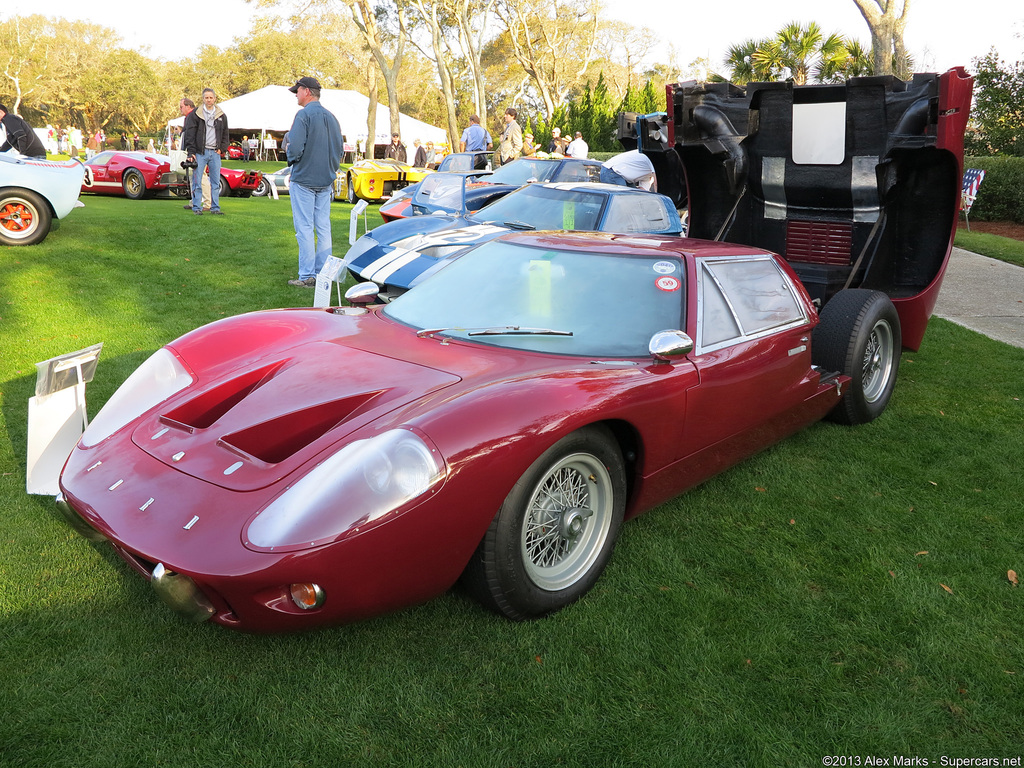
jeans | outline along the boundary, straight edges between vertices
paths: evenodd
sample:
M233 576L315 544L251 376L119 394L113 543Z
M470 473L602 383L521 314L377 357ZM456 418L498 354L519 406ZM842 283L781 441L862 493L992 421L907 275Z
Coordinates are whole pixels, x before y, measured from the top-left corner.
M333 187L311 188L292 182L289 189L294 225L299 251L299 279L303 280L316 276L323 267L327 258L332 255L332 243L330 213L330 208L333 197Z
M211 211L220 210L219 201L221 159L219 153L215 150L207 150L196 154L197 167L192 172L192 198L191 202L193 211L202 211L202 179L205 169L209 167L211 191Z

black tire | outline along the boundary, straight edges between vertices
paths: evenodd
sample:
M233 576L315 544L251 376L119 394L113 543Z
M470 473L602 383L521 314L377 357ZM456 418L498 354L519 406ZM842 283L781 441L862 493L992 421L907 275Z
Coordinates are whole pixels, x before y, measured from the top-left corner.
M226 198L231 195L231 191L228 183L225 177L222 174L220 177L219 186L218 199L222 198Z
M247 189L237 191L236 196L240 198L250 198L253 194L253 190Z
M567 436L543 453L516 483L492 522L466 570L463 581L470 593L488 608L518 621L546 615L573 603L591 589L610 559L623 518L626 499L625 469L620 450L611 434L604 428L588 427Z
M122 178L122 185L125 196L130 199L136 200L144 198L148 192L145 180L141 172L134 168L130 168L124 171Z
M270 195L270 185L267 179L264 176L252 194L259 197Z
M875 419L885 410L894 390L902 350L900 322L895 308L888 296L880 292L864 289L850 289L841 291L828 301L822 310L819 324L813 333L812 354L814 364L827 371L850 375L851 381L846 393L828 417L831 421L851 425L866 423Z
M41 196L29 190L11 188L0 193L0 242L6 245L31 245L41 242L49 233L52 222L52 212L49 205Z
M348 203L354 204L359 201L354 189L352 177L350 173L347 177L347 185L346 198Z

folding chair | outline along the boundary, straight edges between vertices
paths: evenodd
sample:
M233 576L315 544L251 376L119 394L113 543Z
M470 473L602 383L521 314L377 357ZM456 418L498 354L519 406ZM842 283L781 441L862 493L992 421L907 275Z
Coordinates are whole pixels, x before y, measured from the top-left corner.
M981 184L985 176L986 172L980 169L965 169L963 176L961 204L961 210L963 211L968 232L970 231L969 220L969 212L975 201Z

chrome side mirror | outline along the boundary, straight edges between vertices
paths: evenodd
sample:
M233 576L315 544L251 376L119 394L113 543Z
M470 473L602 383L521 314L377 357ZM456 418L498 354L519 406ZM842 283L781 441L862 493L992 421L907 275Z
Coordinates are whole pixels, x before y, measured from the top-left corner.
M664 330L653 335L649 343L649 352L655 361L669 363L679 360L692 351L694 347L694 342L687 334L679 330Z
M370 282L364 282L351 286L345 293L345 299L351 304L355 306L364 306L373 303L378 297L379 291L379 287L376 283Z

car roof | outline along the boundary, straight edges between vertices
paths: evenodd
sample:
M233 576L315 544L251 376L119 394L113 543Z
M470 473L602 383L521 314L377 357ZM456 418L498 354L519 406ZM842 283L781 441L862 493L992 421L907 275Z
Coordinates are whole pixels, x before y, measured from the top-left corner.
M685 259L694 255L699 251L702 256L761 254L768 253L763 249L727 243L692 239L671 235L637 233L623 234L601 232L559 231L532 231L514 232L500 236L497 240L527 247L576 251L641 258L674 258Z
M633 193L650 194L650 192L636 188L603 182L574 181L558 182L552 182L532 183L521 188L525 189L540 187L571 191L598 192L613 194L629 194Z

